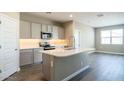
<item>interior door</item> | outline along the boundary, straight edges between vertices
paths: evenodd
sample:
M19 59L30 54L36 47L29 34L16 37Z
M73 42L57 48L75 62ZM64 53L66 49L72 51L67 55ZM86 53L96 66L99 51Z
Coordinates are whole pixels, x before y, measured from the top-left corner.
M0 15L0 22L1 20L0 29L0 43L1 47L0 52L0 67L1 71L0 76L0 80L2 80L6 78L18 70L19 66L19 54L18 39L19 41L18 32L18 24L17 20L13 20L15 19L9 17L5 15Z
M3 59L2 56L2 37L1 24L1 15L0 18L0 77L2 73L2 67L3 67L1 63Z

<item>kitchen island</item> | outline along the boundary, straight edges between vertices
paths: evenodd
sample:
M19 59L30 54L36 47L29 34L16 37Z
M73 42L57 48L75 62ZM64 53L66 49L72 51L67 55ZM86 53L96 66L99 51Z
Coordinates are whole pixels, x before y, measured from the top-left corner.
M90 63L88 59L88 52L94 50L93 48L90 48L86 49L74 49L70 50L64 49L58 49L46 51L41 52L43 53L42 57L43 61L43 70L44 78L47 80L57 81L62 80L68 80L75 76L86 69L90 67Z

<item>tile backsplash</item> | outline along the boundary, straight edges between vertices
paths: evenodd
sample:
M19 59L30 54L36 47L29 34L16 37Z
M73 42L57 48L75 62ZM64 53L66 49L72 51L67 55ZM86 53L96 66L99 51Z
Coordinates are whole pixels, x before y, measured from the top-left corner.
M49 42L50 44L50 45L58 47L66 46L67 45L67 41L63 39L57 39L49 40L35 39L20 39L20 49L31 48L38 48L39 46L39 42Z

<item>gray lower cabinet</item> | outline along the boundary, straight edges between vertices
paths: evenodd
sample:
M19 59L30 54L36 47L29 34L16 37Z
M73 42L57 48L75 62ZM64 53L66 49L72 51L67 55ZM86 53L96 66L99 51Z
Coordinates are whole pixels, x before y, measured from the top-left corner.
M44 49L40 48L35 48L37 49L24 49L20 50L20 66L31 64L36 63L41 63L42 61L42 50Z
M42 61L42 49L34 49L34 63L41 63Z
M29 64L33 64L34 63L33 60L34 60L33 57L33 49L23 49L25 50L20 50L20 66L26 65Z
M87 53L88 52L80 52L82 53L78 53L73 55L62 57L58 57L51 54L47 54L43 53L43 62L42 69L44 76L45 79L48 80L58 81L61 80L68 80L75 76L76 75L83 71L89 67L90 63L88 59L89 57Z

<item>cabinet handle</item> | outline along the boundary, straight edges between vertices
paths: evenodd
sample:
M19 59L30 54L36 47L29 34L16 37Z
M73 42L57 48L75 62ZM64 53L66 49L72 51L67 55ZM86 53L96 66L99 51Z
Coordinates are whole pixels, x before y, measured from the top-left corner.
M51 67L53 67L53 61L51 61Z
M2 24L1 20L0 23L1 24Z
M18 49L15 49L16 52Z
M2 73L2 70L0 68L0 73Z

